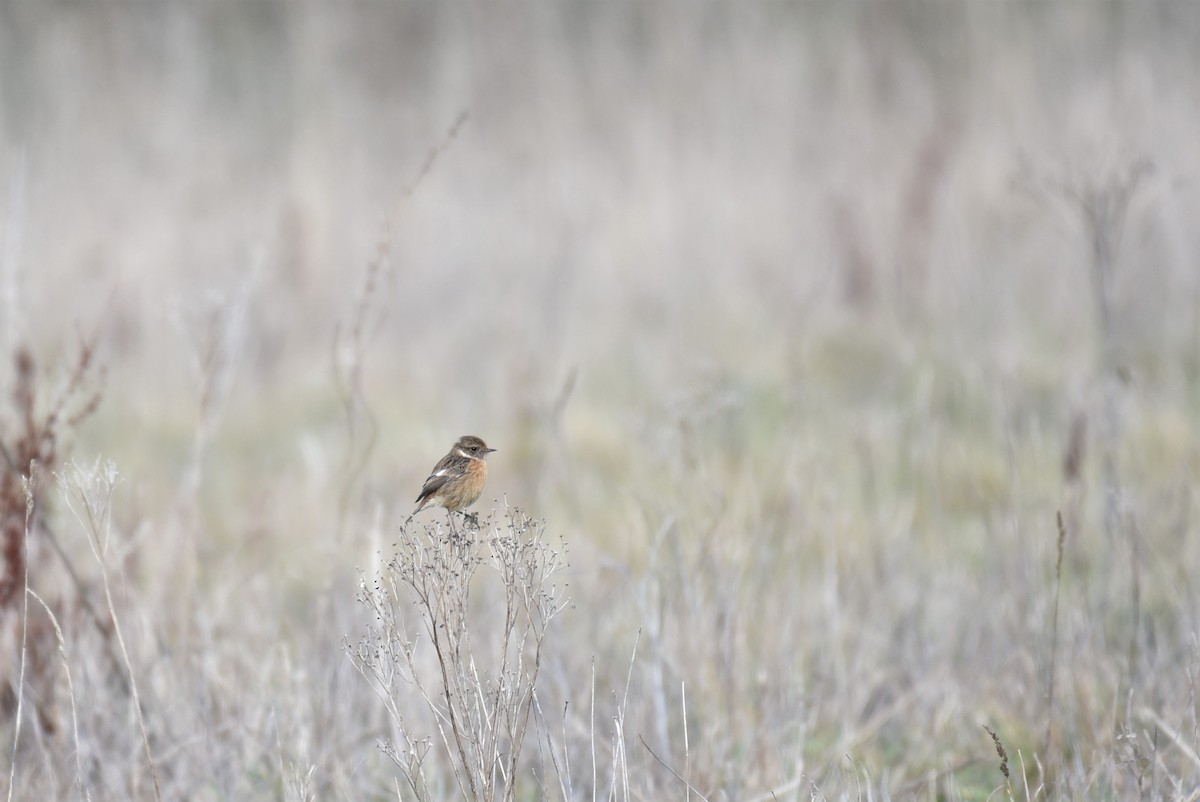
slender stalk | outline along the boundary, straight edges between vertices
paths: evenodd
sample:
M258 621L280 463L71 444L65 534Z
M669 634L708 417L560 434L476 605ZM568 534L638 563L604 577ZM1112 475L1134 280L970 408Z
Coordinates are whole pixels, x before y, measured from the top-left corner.
M1042 752L1046 754L1052 743L1053 713L1055 698L1056 664L1058 637L1059 604L1061 589L1061 573L1066 535L1066 529L1061 511L1056 515L1057 529L1057 552L1055 576L1055 587L1051 626L1051 634L1046 723Z

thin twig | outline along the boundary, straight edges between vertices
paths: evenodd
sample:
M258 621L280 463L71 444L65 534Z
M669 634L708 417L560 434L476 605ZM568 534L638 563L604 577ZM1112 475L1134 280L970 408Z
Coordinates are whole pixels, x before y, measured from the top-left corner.
M347 441L341 474L343 479L338 501L339 523L344 525L352 497L378 442L378 418L367 399L364 377L364 366L369 335L366 330L373 299L377 296L380 279L388 262L394 236L392 222L385 219L374 257L368 265L363 283L350 318L350 330L346 338L347 354L342 358L343 335L340 323L335 327L332 340L332 363L335 388L345 414L347 429ZM399 218L402 207L409 201L440 157L451 144L468 118L467 110L463 110L437 145L431 149L412 182L403 192L393 216ZM365 427L365 433L361 441L356 425L361 417ZM383 316L377 323L382 326Z
M469 110L463 109L447 131L440 142L430 151L414 179L401 195L401 203L407 202L415 193L417 189L430 172L436 162L454 141L460 130L469 119Z
M687 789L685 793L685 801L690 802L691 785L690 784L690 751L687 714L686 689L686 683L681 681L681 698L684 742L685 752L685 775L687 784Z
M1046 727L1042 752L1047 753L1051 745L1055 691L1056 663L1058 635L1059 602L1061 590L1061 573L1065 541L1067 533L1062 514L1059 510L1056 517L1058 535L1057 540L1057 552L1055 576L1055 590L1052 615L1052 625L1046 718Z
M16 692L17 698L17 706L14 723L14 735L9 787L7 799L11 802L16 784L15 780L17 759L22 721L25 676L27 661L28 617L29 584L28 559L24 559L24 587L26 592L23 594L20 665ZM37 464L34 460L30 465L29 477L25 482L26 510L24 532L25 541L23 547L28 555L30 525L33 515L35 503L33 487L37 477Z
M701 800L708 802L707 798L674 769L659 757L651 748L644 738L639 734L639 739L644 747L657 762L669 771L684 785L689 793L694 791Z
M72 729L75 748L75 758L77 782L81 784L85 781L82 765L82 752L79 735L79 727L74 688L69 662L66 652L64 635L57 618L48 604L37 593L27 586L26 593L31 596L41 605L48 617L55 631L58 646L66 679L71 707ZM80 792L82 798L88 799L91 795L81 787Z
M152 778L156 800L162 800L161 788L156 766L152 753L142 711L142 705L132 664L116 612L107 565L103 553L107 546L111 495L116 479L116 471L110 463L106 468L106 475L101 479L105 484L104 508L96 510L95 501L90 495L90 483L95 479L99 469L98 464L89 478L77 467L74 490L82 507L83 514L73 505L70 487L63 495L68 507L89 535L88 540L100 569L108 610L129 682L129 687L133 708L141 736L145 758ZM101 545L101 531L105 547Z
M593 653L591 663L591 674L590 707L589 715L590 721L590 743L592 774L592 802L596 802L596 795L598 788L596 748L595 737L595 689L596 685L595 666L595 656Z
M76 595L85 612L103 638L110 658L117 667L121 667L121 661L113 645L111 631L93 604L87 589L49 522L42 519L39 523L39 530L49 543L62 562L76 590ZM129 692L128 682L123 674L118 673L114 675L124 691Z
M1146 722L1152 724L1165 734L1180 751L1188 759L1200 770L1200 754L1191 746L1187 742L1180 733L1172 727L1156 712L1145 706L1136 709L1136 716Z

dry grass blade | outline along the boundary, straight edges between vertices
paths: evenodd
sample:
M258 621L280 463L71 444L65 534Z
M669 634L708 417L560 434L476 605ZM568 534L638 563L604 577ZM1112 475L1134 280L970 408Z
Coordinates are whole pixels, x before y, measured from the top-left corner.
M1164 733L1182 754L1186 757L1196 770L1200 771L1200 753L1191 745L1187 741L1179 731L1167 723L1158 713L1147 707L1136 708L1136 715L1143 721L1154 726Z
M11 802L16 784L17 759L22 725L23 702L25 694L25 681L29 622L28 611L29 590L28 561L23 559L24 572L23 581L25 590L21 613L21 644L19 661L20 665L16 692L17 696L8 795L7 799ZM37 478L38 466L35 461L29 465L29 478L25 484L26 505L24 535L25 543L24 549L28 548L29 531L34 511L34 493L32 487Z
M672 767L656 754L643 737L639 734L639 740L648 753L662 766L667 769L670 773L684 785L686 790L689 794L694 792L703 802L708 802L707 798Z
M1067 533L1062 513L1060 510L1056 515L1057 530L1054 599L1052 609L1050 650L1048 676L1048 687L1046 713L1046 724L1042 751L1045 755L1052 745L1053 714L1054 710L1058 641L1059 615L1059 603L1061 591L1061 575L1064 549Z
M451 3L158 3L0 3L0 734L0 777L15 776L14 799L152 799L151 762L164 799L645 800L849 800L1006 798L977 720L1002 731L1012 795L1022 800L1187 798L1199 780L1200 434L1200 201L1197 148L1200 3L1044 3L1024 14L995 3L531 3L462 9ZM549 623L525 579L534 569L499 516L480 530L428 510L397 533L427 467L427 444L477 430L499 445L488 486L546 517L579 548L568 576L580 611ZM74 458L122 467L111 520L73 520L54 484ZM1024 152L1035 200L1011 191ZM639 733L685 784L639 747Z
M90 469L73 464L66 478L60 478L63 499L85 532L94 557L99 568L113 633L120 653L128 682L131 704L142 742L144 757L152 780L155 799L163 799L158 771L152 752L145 722L144 709L133 664L116 610L107 555L111 540L112 494L119 481L115 466L110 462L103 465L97 460Z

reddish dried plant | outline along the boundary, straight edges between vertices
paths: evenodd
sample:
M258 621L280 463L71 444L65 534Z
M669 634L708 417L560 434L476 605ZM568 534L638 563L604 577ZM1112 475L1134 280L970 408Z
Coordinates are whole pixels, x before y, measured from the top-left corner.
M11 394L12 409L0 417L4 424L0 431L0 613L19 608L26 579L38 566L32 563L30 543L39 529L44 508L45 476L50 475L61 459L62 436L95 411L100 399L99 389L89 389L93 370L93 347L85 343L61 392L43 411L39 411L38 374L34 358L26 347L17 348L14 357L14 381ZM43 688L36 708L43 730L51 733L56 728L49 712L54 684L48 680L55 640L48 620L38 619L28 621L29 629L25 637L28 674L25 681ZM15 689L0 677L0 710L8 714L15 705Z
M94 348L85 342L64 389L43 414L38 411L38 378L34 360L28 348L18 348L15 355L15 379L11 397L14 428L0 437L0 451L3 455L3 463L0 467L0 553L3 563L0 567L0 609L12 606L18 598L26 567L25 534L28 493L32 495L33 514L29 523L33 531L43 505L41 482L36 478L53 472L59 461L61 436L95 411L100 399L99 390L88 390L93 364ZM31 475L31 467L35 462L40 469Z

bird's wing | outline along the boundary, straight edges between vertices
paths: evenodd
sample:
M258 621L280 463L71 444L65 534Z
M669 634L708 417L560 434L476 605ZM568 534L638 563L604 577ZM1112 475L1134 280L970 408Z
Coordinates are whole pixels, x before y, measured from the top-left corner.
M430 475L426 480L415 502L421 504L427 499L441 489L451 477L449 473L443 470L442 472L436 472Z
M423 505L426 500L440 489L449 481L463 475L470 460L452 452L444 457L437 463L429 476L426 480L416 501L419 505Z

